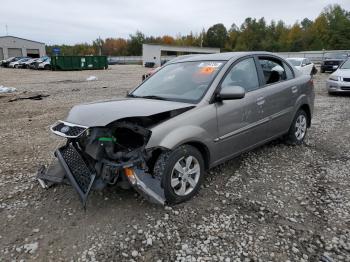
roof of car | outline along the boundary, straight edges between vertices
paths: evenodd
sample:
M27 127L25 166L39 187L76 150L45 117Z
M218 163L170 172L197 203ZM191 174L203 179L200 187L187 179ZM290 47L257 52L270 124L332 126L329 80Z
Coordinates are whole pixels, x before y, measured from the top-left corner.
M177 57L177 59L174 59L173 63L184 62L197 61L212 60L216 60L227 61L233 58L238 58L249 55L273 55L273 53L262 51L255 51L253 52L228 52L224 53L206 54L190 55L192 56ZM170 64L173 61L169 61Z

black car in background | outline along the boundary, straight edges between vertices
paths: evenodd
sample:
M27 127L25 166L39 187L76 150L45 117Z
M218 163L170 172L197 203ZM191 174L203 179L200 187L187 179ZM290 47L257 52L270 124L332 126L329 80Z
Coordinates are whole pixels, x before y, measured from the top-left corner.
M345 53L328 53L326 54L325 54L324 58L321 64L321 73L323 73L327 71L332 72L336 71L341 64L349 57L349 54Z
M12 62L18 61L19 60L23 58L24 57L11 57L7 59L2 61L1 66L4 67L9 67L9 64Z

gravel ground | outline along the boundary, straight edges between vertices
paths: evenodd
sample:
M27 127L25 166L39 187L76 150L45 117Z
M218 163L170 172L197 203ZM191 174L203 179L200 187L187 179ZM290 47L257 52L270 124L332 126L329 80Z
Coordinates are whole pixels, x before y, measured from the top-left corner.
M41 189L34 178L38 165L51 163L53 149L63 141L49 133L49 127L55 120L63 118L74 104L122 96L140 82L141 75L148 70L138 66L114 66L106 71L59 72L0 69L0 85L18 88L18 92L10 95L0 95L0 137L1 141L0 168L0 261L181 261L350 261L350 109L349 96L328 96L325 87L326 74L317 75L315 79L316 99L313 123L303 146L288 146L277 141L255 150L210 171L198 196L186 203L171 207L156 206L145 201L131 190L125 191L109 188L101 192L93 192L90 196L86 212L82 208L76 193L68 186L57 186L48 190ZM13 98L38 94L50 95L42 100L20 100L9 102ZM90 76L97 76L97 81L85 81Z

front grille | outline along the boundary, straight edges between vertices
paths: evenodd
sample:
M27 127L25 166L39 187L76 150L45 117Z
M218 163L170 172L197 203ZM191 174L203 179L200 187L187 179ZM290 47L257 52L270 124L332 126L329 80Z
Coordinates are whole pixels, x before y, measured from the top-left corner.
M64 160L75 180L82 192L85 194L88 192L92 182L93 181L95 172L94 172L93 168L88 167L81 155L78 152L72 145L68 145L59 149L62 156Z
M52 127L51 129L55 134L66 137L73 138L79 137L80 135L84 133L87 128L87 127L80 126L68 123L61 121L58 122L58 123L53 126Z
M348 82L350 82L350 78L343 78L343 81Z
M350 87L347 87L343 86L342 85L341 90L350 91Z

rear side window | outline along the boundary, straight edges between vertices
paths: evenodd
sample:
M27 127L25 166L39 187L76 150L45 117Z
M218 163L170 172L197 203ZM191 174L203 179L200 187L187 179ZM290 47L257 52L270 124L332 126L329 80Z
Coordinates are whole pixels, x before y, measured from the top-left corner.
M239 86L243 87L246 91L247 92L252 91L259 88L259 82L256 68L255 63L253 58L249 58L239 62L235 65L234 65L225 78L221 85L222 90L223 89L228 86Z
M276 58L264 57L259 57L259 62L263 72L265 80L265 84L271 84L287 80L287 74L283 64L282 61Z

